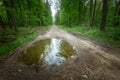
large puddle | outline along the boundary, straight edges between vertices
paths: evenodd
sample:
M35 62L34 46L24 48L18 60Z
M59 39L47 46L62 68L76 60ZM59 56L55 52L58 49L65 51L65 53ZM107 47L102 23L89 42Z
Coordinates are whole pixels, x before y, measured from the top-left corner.
M27 65L32 65L41 64L41 66L44 65L48 65L46 66L51 65L58 65L58 66L68 60L73 56L77 53L76 52L73 46L71 46L68 42L58 39L54 39L54 38L52 39L46 39L35 42L34 44L23 51L22 52L19 58L19 61Z

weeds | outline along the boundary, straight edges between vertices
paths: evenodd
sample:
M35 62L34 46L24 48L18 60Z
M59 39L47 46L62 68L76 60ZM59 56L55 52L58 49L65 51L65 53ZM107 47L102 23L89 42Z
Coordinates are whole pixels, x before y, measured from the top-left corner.
M114 46L119 45L120 45L120 28L115 27L117 28L111 27L107 27L105 31L104 32L100 32L99 29L100 28L94 27L89 30L87 28L85 25L78 26L76 27L68 28L67 26L63 26L59 25L59 28L61 28L68 31L73 32L84 35L90 38L98 40L103 42L108 43Z
M6 31L8 31L6 35L5 36L1 36L0 39L1 40L0 47L0 56L4 55L14 49L15 49L21 45L29 41L37 36L42 32L49 28L50 27L43 27L41 28L37 27L30 29L32 28L21 27L23 28L19 28L19 31L17 33L13 34L13 32L8 30ZM8 41L11 39L13 41ZM3 39L3 43L2 41ZM9 40L6 40L7 39Z

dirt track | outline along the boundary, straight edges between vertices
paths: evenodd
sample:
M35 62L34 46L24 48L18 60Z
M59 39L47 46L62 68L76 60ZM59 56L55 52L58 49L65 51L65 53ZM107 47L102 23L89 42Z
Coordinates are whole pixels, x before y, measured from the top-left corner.
M105 48L100 45L95 43L90 40L84 39L81 37L79 37L67 32L56 27L52 27L52 28L43 34L38 36L38 37L22 46L17 49L9 55L7 59L1 63L0 64L0 80L120 80L120 54L115 53L106 50L110 50ZM53 65L51 68L43 70L39 69L39 64L34 70L34 67L25 65L19 62L18 63L19 52L20 52L26 48L31 45L38 40L42 39L46 39L44 38L56 38L64 40L71 44L73 46L74 46L77 52L77 55L63 64L59 66L57 66ZM117 52L120 53L120 50ZM117 54L117 56L115 55L112 54Z

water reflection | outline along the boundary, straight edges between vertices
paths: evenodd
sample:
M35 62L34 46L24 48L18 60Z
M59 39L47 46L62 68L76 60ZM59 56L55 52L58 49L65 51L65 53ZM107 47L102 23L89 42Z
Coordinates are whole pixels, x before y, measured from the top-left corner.
M30 65L36 65L41 64L41 66L44 65L51 65L56 64L54 65L59 65L71 58L71 56L76 54L75 48L74 50L73 48L70 44L65 41L58 39L54 39L54 38L52 39L46 39L35 42L32 46L29 47L21 53L21 56L19 57L19 61L25 64Z
M42 54L41 58L43 58L45 62L45 63L50 65L51 64L55 64L56 62L57 65L61 65L59 64L61 63L66 60L64 59L66 58L59 56L61 55L57 53L60 53L61 40L57 39L52 39L51 42L51 44L46 46L45 49L44 54Z

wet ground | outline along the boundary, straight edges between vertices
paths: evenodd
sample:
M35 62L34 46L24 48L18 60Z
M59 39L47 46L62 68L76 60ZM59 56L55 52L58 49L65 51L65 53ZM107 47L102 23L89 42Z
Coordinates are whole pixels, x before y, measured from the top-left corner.
M77 36L60 29L56 27L53 27L45 33L39 36L31 41L27 43L10 53L5 60L0 63L0 80L120 80L120 48L116 51L114 53L114 48L107 47L106 49L106 45L103 46L94 42L95 41L86 38L82 36Z
M45 39L38 41L37 41L26 49L21 52L20 54L21 54L19 58L19 62L20 62L29 66L36 66L37 64L41 64L41 67L44 67L42 66L47 67L53 65L59 66L63 63L65 62L76 54L76 52L74 48L74 47L67 42L59 39L51 38L53 39Z

